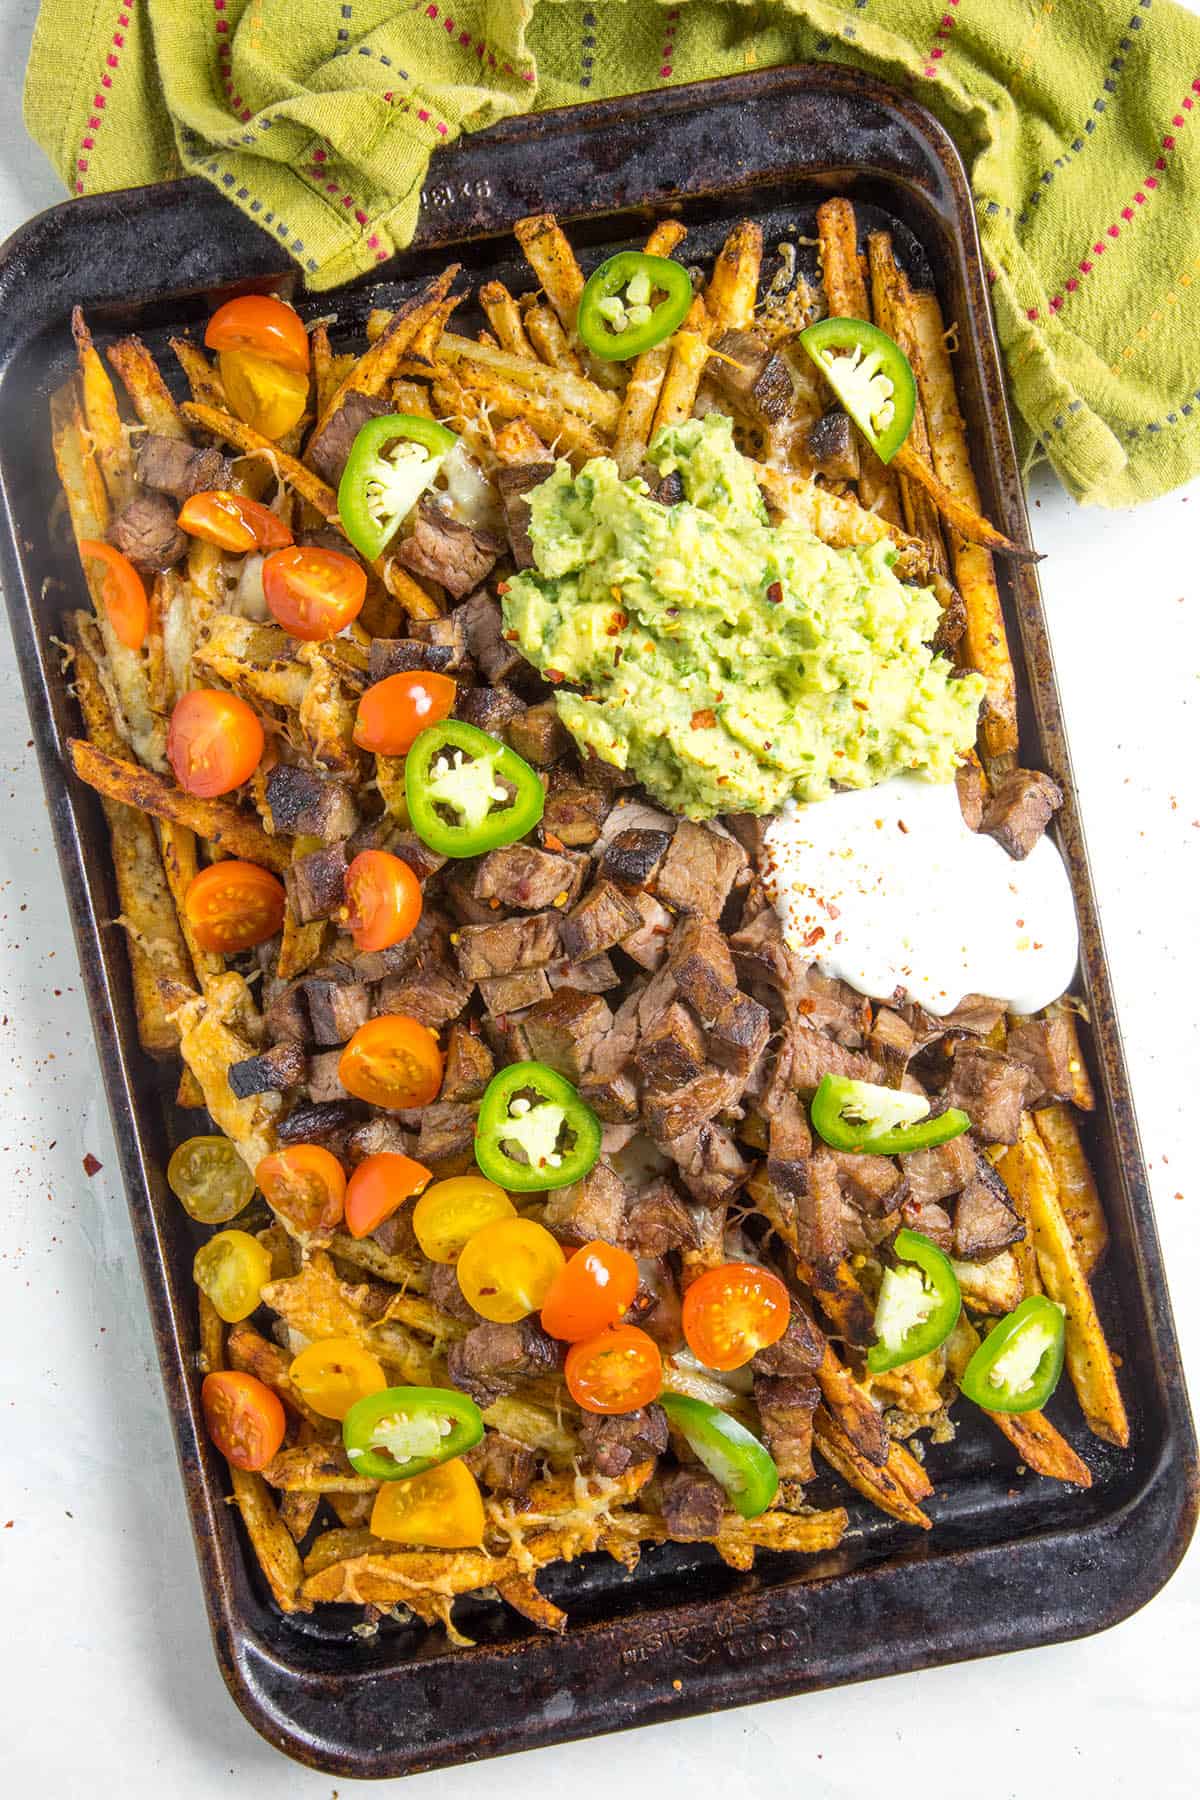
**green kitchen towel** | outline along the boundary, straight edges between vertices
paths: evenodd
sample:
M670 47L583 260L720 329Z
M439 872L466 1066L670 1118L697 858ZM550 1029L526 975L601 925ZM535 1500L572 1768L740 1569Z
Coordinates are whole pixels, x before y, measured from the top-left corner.
M932 109L952 132L969 167L999 333L1029 458L1044 453L1079 499L1121 506L1165 492L1200 470L1200 21L1166 0L125 0L122 0L43 0L25 84L26 121L76 195L198 172L288 246L314 289L327 289L383 262L412 239L430 155L457 137L514 114L795 61L823 59L867 69L903 87Z

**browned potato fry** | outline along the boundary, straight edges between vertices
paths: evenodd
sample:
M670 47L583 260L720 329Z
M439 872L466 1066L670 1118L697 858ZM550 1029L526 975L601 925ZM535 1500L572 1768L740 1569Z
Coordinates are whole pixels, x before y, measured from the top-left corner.
M315 326L310 334L310 350L317 417L325 415L340 376L335 378L333 367L333 357L327 324L323 321ZM368 342L372 341L368 329Z
M756 1548L811 1553L838 1547L848 1523L847 1513L841 1507L804 1514L772 1509L746 1521L729 1512L722 1518L717 1535L702 1541L710 1542L729 1566L744 1570L752 1567ZM624 1543L662 1543L670 1540L664 1519L657 1513L626 1510L615 1514L602 1548L623 1561L618 1552Z
M426 285L425 290L396 309L376 341L353 365L339 383L319 416L315 431L319 430L351 390L374 396L381 393L396 371L396 365L412 345L417 335L437 312L459 270L459 264L453 264Z
M220 1371L227 1367L224 1349L225 1324L210 1300L201 1290L197 1290L199 1321L199 1368L203 1375Z
M493 372L520 388L542 396L594 425L600 431L609 432L615 427L620 409L617 396L600 388L593 382L566 371L548 368L535 360L498 349L492 349L471 339L447 332L441 336L438 356L457 367L461 379L469 381L480 370Z
M391 384L391 399L397 411L419 416L432 418L434 414L429 389L416 381L407 379L396 379Z
M902 1442L893 1441L890 1446L887 1466L889 1471L901 1485L911 1500L917 1503L933 1494L933 1485L921 1464Z
M254 1045L237 1028L241 1016L252 1003L242 977L230 971L210 983L205 993L185 999L177 1010L183 1059L198 1080L213 1123L231 1139L252 1172L275 1147L274 1122L283 1101L278 1093L258 1094L241 1100L234 1095L228 1081L229 1067L253 1054Z
M112 382L94 345L81 308L76 305L71 314L72 332L76 347L84 414L93 452L98 460L111 505L119 510L133 495L133 460L127 436L122 423Z
M187 378L192 400L224 409L228 404L222 379L218 371L199 346L188 338L172 337L169 342Z
M538 1628L558 1634L565 1633L568 1624L567 1614L542 1595L531 1576L515 1575L497 1584L497 1592L502 1600Z
M400 1323L421 1335L432 1337L435 1349L464 1338L469 1328L467 1324L444 1311L423 1295L400 1293L389 1303L385 1315L386 1321Z
M337 522L337 499L334 490L295 458L231 413L198 402L185 402L181 410L186 421L234 446L244 454L263 456L281 480L312 505L328 521Z
M852 1487L884 1512L903 1523L929 1530L932 1522L912 1498L889 1465L876 1465L864 1457L824 1406L819 1406L814 1417L814 1440L817 1451Z
M496 435L495 452L497 460L503 465L510 466L547 460L550 454L548 448L526 420L515 419L506 423Z
M336 1440L338 1436L336 1422L324 1418L310 1408L290 1378L290 1357L276 1344L264 1337L244 1320L230 1328L226 1345L227 1366L254 1376L279 1396L294 1413L312 1427L318 1439Z
M1059 1202L1072 1236L1083 1273L1089 1278L1107 1249L1109 1233L1096 1182L1086 1156L1075 1120L1069 1108L1062 1105L1051 1105L1037 1111L1032 1115L1053 1171Z
M553 215L543 214L526 218L517 222L513 231L575 350L587 360L576 335L576 317L584 283L584 278L573 250Z
M913 334L905 330L899 296L899 273L895 260L890 232L872 232L868 239L872 310L874 322L908 354ZM911 468L906 464L907 473L900 475L900 488L903 511L909 531L929 546L932 565L944 573L949 569L937 508L922 482L913 478ZM918 396L907 444L912 458L931 468L931 454L922 401Z
M1092 1486L1092 1478L1087 1466L1051 1423L1038 1410L1021 1414L987 1413L988 1417L1018 1451L1023 1462L1038 1474L1086 1488ZM963 1314L946 1345L949 1368L955 1379L960 1380L971 1357L981 1341L979 1334Z
M571 1468L579 1454L580 1447L577 1434L557 1408L553 1409L514 1396L500 1398L483 1411L484 1423L538 1451L554 1470L565 1470Z
M186 912L187 891L198 870L196 835L190 828L174 820L159 818L156 822L162 864L178 920L201 993L208 993L211 984L225 973L225 959L220 953L202 948L197 941Z
M152 356L140 338L132 336L115 341L107 350L108 359L122 380L139 420L156 434L187 440L189 432Z
M928 545L889 524L879 513L869 511L849 494L838 494L819 485L811 476L784 473L759 463L754 469L769 506L782 516L804 524L827 543L838 547L873 543L889 536L899 548L895 571L903 578L927 579L930 567Z
M648 255L670 257L686 235L686 229L680 221L672 219L665 219L655 224L644 244L644 253Z
M321 955L326 931L326 920L316 920L304 925L298 923L293 909L289 903L285 908L281 943L276 972L280 980L291 980L312 966Z
M642 352L634 361L619 413L612 452L622 478L627 479L639 473L644 462L671 354L670 342L664 342Z
M856 1453L875 1466L881 1467L887 1462L888 1438L880 1415L863 1389L843 1365L830 1345L826 1344L823 1360L816 1374L829 1415L854 1448Z
M319 1494L295 1491L284 1495L279 1506L279 1517L293 1540L297 1545L303 1540L311 1527L322 1498Z
M753 322L763 250L762 228L751 220L741 220L731 231L714 263L705 292L705 304L711 325L710 335L714 337L729 329L746 330Z
M258 862L279 874L286 870L291 860L291 840L284 837L268 837L255 820L224 800L203 800L175 788L165 778L115 757L107 756L83 740L70 739L67 745L76 774L99 792L156 817L186 825L230 854Z
M872 316L858 243L858 225L852 201L838 196L823 203L817 211L823 281L830 316L849 317L870 321ZM902 523L898 477L884 465L865 442L860 445L859 495L865 507L878 512L895 526Z
M181 1072L175 1098L175 1105L185 1110L202 1108L204 1103L203 1093L191 1070L185 1066Z
M479 300L498 340L504 350L514 355L532 360L536 353L526 331L517 302L502 282L492 281L483 284L479 291Z
M582 378L584 374L583 362L574 349L556 314L550 306L534 303L523 308L523 321L529 338L537 354L548 366L571 372Z
M498 375L466 363L457 365L457 373L464 389L486 403L492 412L505 419L524 418L532 428L575 463L606 454L607 443L587 421L562 408L549 398L535 394Z
M302 1571L296 1544L282 1520L261 1476L230 1468L234 1496L260 1567L280 1608L286 1612L307 1612L312 1610L312 1601L301 1593Z
M493 1556L484 1551L410 1551L391 1549L387 1553L361 1554L329 1565L303 1580L302 1594L306 1601L330 1601L381 1606L405 1605L420 1613L434 1594L445 1600L485 1587L490 1587L518 1572L515 1557Z
M996 553L1027 561L1040 561L1040 554L1017 544L1006 537L977 512L944 486L929 466L906 441L895 454L892 464L901 474L920 484L932 499L939 513L963 537Z
M671 340L671 353L655 413L651 437L665 427L681 423L690 417L707 358L707 346L712 330L704 300L696 295L684 323Z
M983 1262L953 1261L965 1305L973 1311L990 1315L1000 1315L1012 1310L1025 1295L1021 1267L1011 1250L1005 1250Z

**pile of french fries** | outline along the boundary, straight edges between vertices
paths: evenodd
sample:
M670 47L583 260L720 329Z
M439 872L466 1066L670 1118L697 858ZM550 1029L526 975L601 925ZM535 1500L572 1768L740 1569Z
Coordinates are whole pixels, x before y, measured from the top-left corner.
M229 410L218 371L193 341L171 340L191 397L179 404L145 345L127 336L99 353L81 316L74 317L79 373L51 402L54 452L76 539L103 538L112 515L131 495L138 429L229 447L238 491L272 501L297 530L340 526L335 493L304 463L304 444L350 392L388 397L397 411L435 416L460 434L484 471L557 452L575 465L608 454L627 478L642 471L653 434L716 404L706 377L714 343L727 330L756 328L786 353L801 328L826 312L874 320L902 345L915 371L921 401L905 453L886 469L863 444L858 483L822 481L807 458L804 431L830 403L804 354L790 356L797 406L787 433L775 436L734 415L739 444L755 461L770 508L840 547L893 539L902 573L961 599L968 622L959 654L988 684L978 749L987 780L1017 765L1016 690L997 581L955 387L949 337L935 294L912 290L885 231L870 234L864 257L852 202L835 197L819 208L820 288L796 277L760 293L764 244L754 222L735 225L678 333L625 367L592 359L575 329L584 273L555 219L540 215L516 228L533 276L524 296L487 281L476 296L486 323L473 337L454 331L453 266L399 310L372 312L362 353L334 351L325 322L313 328L310 411L284 442L265 440ZM143 1048L154 1057L182 1055L181 1105L203 1105L253 1168L273 1147L279 1095L235 1099L226 1072L262 1042L264 1027L251 980L192 939L182 901L202 863L233 854L281 873L308 845L275 832L259 776L242 803L187 796L166 772L165 727L173 704L191 684L224 684L252 702L273 738L315 767L348 778L398 812L403 784L392 758L366 759L350 736L371 640L445 611L447 595L385 554L374 566L361 619L332 643L302 644L238 614L238 561L195 539L183 564L153 581L150 634L141 652L123 648L108 623L95 570L85 563L93 608L68 615L71 670L84 735L69 746L76 773L103 797ZM599 1549L627 1566L667 1535L662 1515L643 1505L648 1465L617 1481L578 1474L577 1416L560 1380L547 1379L487 1409L485 1421L538 1451L547 1472L524 1509L490 1498L486 1539L479 1551L405 1551L373 1539L366 1525L376 1484L353 1474L335 1425L309 1410L288 1379L289 1354L247 1323L227 1329L201 1295L201 1370L249 1369L283 1398L290 1422L286 1446L262 1475L232 1471L233 1495L271 1591L285 1612L341 1600L452 1624L453 1599L486 1587L544 1629L562 1630L565 1616L536 1589L545 1564ZM1028 1226L1025 1244L959 1272L970 1315L981 1322L1042 1290L1066 1309L1068 1370L1089 1430L1112 1445L1128 1443L1128 1423L1089 1283L1108 1241L1103 1212L1072 1108L1055 1104L1024 1117L1019 1141L993 1157ZM298 1243L278 1221L262 1228L274 1275L263 1296L287 1340L347 1334L370 1348L395 1381L444 1383L446 1349L467 1328L429 1301L422 1266L339 1232L321 1248ZM929 1484L913 1427L945 1428L945 1411L979 1336L966 1313L948 1344L921 1363L868 1380L830 1344L821 1371L815 1444L828 1467L892 1519L927 1530ZM848 1525L843 1507L813 1510L785 1486L779 1505L752 1523L728 1517L713 1544L729 1565L748 1568L757 1547L810 1552L835 1549ZM1042 1414L992 1417L1029 1470L1083 1487L1092 1480L1085 1462ZM792 1232L794 1267L828 1319L852 1337L872 1304L865 1258L831 1272L804 1264ZM718 1403L755 1425L753 1403L702 1372L667 1359L666 1387ZM277 969L287 979L319 960L328 926L299 924L288 910ZM669 219L655 226L644 248L663 257L681 249L685 227ZM726 1260L721 1240L686 1254L689 1274ZM749 1194L787 1245L789 1228L752 1181ZM1094 1106L1080 1051L1075 1106Z

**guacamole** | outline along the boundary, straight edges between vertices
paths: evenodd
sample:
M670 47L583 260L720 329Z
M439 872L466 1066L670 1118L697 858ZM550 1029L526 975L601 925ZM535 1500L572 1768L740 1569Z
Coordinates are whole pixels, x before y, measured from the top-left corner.
M928 649L940 612L932 592L903 586L893 573L890 545L834 550L797 525L770 526L751 466L734 446L730 419L711 415L658 433L648 458L663 475L678 470L685 498L669 508L652 499L642 480L622 481L612 460L593 459L575 476L564 461L530 496L535 568L512 578L503 599L504 622L524 654L552 681L571 685L555 696L560 717L581 748L622 769L629 769L664 806L694 819L730 812L776 813L788 799L819 800L835 787L866 788L903 771L946 782L974 739L983 678L954 678L949 664Z

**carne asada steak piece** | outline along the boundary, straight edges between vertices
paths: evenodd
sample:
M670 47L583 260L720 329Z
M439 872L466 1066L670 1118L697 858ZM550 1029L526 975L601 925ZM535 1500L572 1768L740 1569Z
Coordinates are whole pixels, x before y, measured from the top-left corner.
M717 388L735 402L739 411L748 415L757 423L767 425L784 420L795 403L795 389L787 364L765 339L753 332L733 329L724 332L713 347L719 353L706 364L706 374Z
M472 981L511 973L518 969L543 967L561 954L559 939L561 919L557 913L548 911L486 925L464 927L456 934L454 946L460 969L465 978Z
M602 867L605 876L623 887L642 888L651 883L660 867L672 841L672 833L654 829L629 828L616 833L604 847Z
M843 981L823 974L814 965L806 970L803 991L796 999L796 1013L846 1048L862 1049L871 1026L871 1009L869 1001Z
M412 831L391 831L383 847L408 865L419 882L423 883L444 867L448 859L427 846Z
M340 1079L339 1069L341 1050L331 1050L312 1056L308 1059L305 1089L309 1100L316 1104L338 1101L348 1101L350 1096Z
M486 1322L474 1327L465 1338L451 1347L448 1357L448 1370L452 1385L469 1394L483 1407L517 1387L523 1378L551 1375L561 1369L564 1347L547 1335L531 1318L512 1324Z
M621 940L620 950L640 967L650 971L660 968L666 957L674 922L671 914L651 895L642 889L627 892L630 903L638 913L641 921L638 927Z
M611 807L611 797L601 789L573 780L550 786L541 823L544 838L555 837L567 848L583 848L595 843Z
M1051 1102L1062 1102L1070 1099L1074 1090L1075 1071L1072 1066L1077 1054L1073 1032L1066 1016L1061 1014L1049 1018L1032 1019L1010 1026L1007 1032L1006 1053L1029 1070L1032 1078L1028 1104L1036 1107Z
M178 527L174 508L163 494L149 490L128 501L113 518L108 529L108 540L142 573L153 574L170 567L180 560L187 548L188 539Z
M452 966L436 954L418 959L416 966L381 982L375 992L374 1013L402 1013L414 1018L432 1030L437 1030L460 1016L471 999L472 984L459 976Z
M941 1097L946 1107L959 1107L969 1115L974 1130L983 1143L1012 1144L1017 1141L1021 1115L1034 1079L1027 1066L1002 1053L968 1041L960 1041L956 1046L949 1081Z
M490 1491L513 1499L524 1500L538 1472L538 1460L535 1452L517 1440L501 1432L488 1429L480 1442L463 1454L463 1462L480 1483Z
M814 1479L812 1457L813 1417L821 1398L821 1390L814 1380L756 1375L753 1382L753 1397L760 1416L763 1441L775 1461L782 1478L806 1482Z
M564 988L573 988L584 993L607 993L621 985L621 978L608 955L602 954L579 964L568 959L557 959L546 966L551 988L555 991Z
M379 1154L397 1154L412 1155L413 1137L396 1119L385 1113L376 1112L351 1131L347 1140L347 1159L354 1166L368 1157Z
M1025 1238L1026 1231L1002 1179L985 1157L981 1153L977 1158L976 1172L955 1201L953 1246L955 1256L961 1260L985 1260Z
M614 1415L601 1415L585 1412L580 1417L580 1436L584 1460L599 1474L614 1480L624 1475L630 1468L665 1453L669 1445L669 1432L666 1415L661 1406L654 1403L632 1412Z
M485 591L476 592L457 610L461 615L471 657L487 680L494 685L506 682L514 675L530 671L530 667L514 642L505 636L500 605ZM471 586L478 588L478 580Z
M264 1023L268 1037L275 1042L289 1041L304 1044L309 1041L310 1029L302 980L284 982L267 982L264 993Z
M368 675L369 683L374 684L395 674L419 671L460 674L471 670L464 631L458 644L432 644L417 638L373 638L369 648Z
M729 944L716 926L707 920L691 917L677 921L670 941L667 964L680 994L693 1008L703 1024L710 1027L733 997L737 989L737 978Z
M168 495L180 504L199 492L227 490L230 486L232 462L215 447L198 447L182 440L149 431L139 442L136 458L136 478L142 485Z
M349 1133L359 1121L354 1104L343 1099L329 1102L295 1105L286 1118L276 1121L276 1137L283 1145L316 1142L336 1152L344 1146Z
M799 1252L802 1257L819 1268L837 1263L847 1253L845 1209L837 1164L831 1152L823 1146L809 1159L802 1184L794 1182L795 1172L806 1167L798 1162L781 1165L768 1162L768 1178L772 1179L783 1166L788 1170Z
M632 1059L646 1090L666 1090L678 1088L701 1074L707 1064L704 1035L691 1012L680 1001L672 1001L654 1020L638 1041Z
M713 920L718 919L735 881L748 866L747 854L736 841L684 818L680 821L656 878L655 891L660 900L676 909Z
M678 1138L664 1142L660 1146L676 1165L682 1182L694 1200L705 1206L714 1206L730 1198L750 1174L750 1166L742 1157L730 1132L717 1122L709 1121L695 1129L684 1132Z
M974 1174L976 1161L975 1149L969 1135L965 1134L944 1144L903 1155L900 1160L911 1198L919 1204L938 1202L960 1192Z
M556 905L567 906L579 892L588 869L588 858L575 854L550 852L522 842L490 851L481 858L475 869L473 892L478 900L496 899L504 906L540 911Z
M637 1085L632 1076L621 1070L604 1076L594 1072L580 1084L580 1094L601 1121L612 1123L632 1122L638 1118L639 1100Z
M512 719L504 732L510 747L527 762L538 768L549 768L567 753L571 746L571 739L560 719L554 701L545 701L528 707L523 714Z
M370 1015L370 995L365 984L309 977L304 981L313 1041L319 1045L344 1045Z
M908 1062L916 1050L916 1035L911 1024L900 1014L886 1007L879 1007L875 1013L867 1041L868 1052L885 1070L889 1085L900 1087Z
M568 1186L550 1191L544 1211L544 1222L547 1228L566 1241L583 1244L599 1238L615 1245L621 1245L628 1194L624 1181L602 1158L582 1180Z
M584 961L611 948L640 927L640 915L614 883L603 878L596 881L588 892L561 921L561 943L563 952L572 959Z
M350 836L359 826L359 814L353 797L347 786L334 779L295 765L279 763L269 773L266 780L266 797L275 831L285 834L298 834L319 837L327 846Z
M464 1025L456 1023L450 1026L447 1038L442 1088L439 1097L443 1101L469 1102L480 1100L495 1071L494 1058L484 1042Z
M415 1159L440 1178L463 1173L473 1166L477 1106L464 1103L438 1101L422 1109Z
M949 1213L936 1201L919 1201L911 1196L902 1202L900 1210L903 1222L907 1228L927 1237L946 1253L951 1254L953 1250L954 1229Z
M756 1383L761 1375L804 1381L822 1366L827 1348L826 1340L806 1308L793 1299L788 1324L783 1336L772 1345L754 1354L750 1366Z
M859 475L860 465L857 440L849 416L838 407L832 407L808 429L806 442L808 454L818 473L831 480L856 481Z
M228 1070L228 1080L231 1091L237 1098L246 1098L255 1094L274 1091L279 1092L302 1085L306 1070L304 1054L299 1042L286 1040L275 1043L257 1055L232 1064Z
M1017 769L1004 778L985 806L981 830L994 837L1013 859L1023 860L1030 852L1063 802L1062 791L1050 777L1042 772Z
M714 1538L718 1535L725 1507L724 1490L714 1477L702 1470L680 1468L665 1474L661 1482L661 1507L668 1535L674 1541L682 1542L701 1541Z
M613 1013L601 996L564 987L533 1004L522 1022L533 1058L548 1065L577 1086L589 1071L597 1046L613 1027Z
M905 1177L891 1158L879 1155L831 1150L843 1194L859 1210L875 1216L881 1216L895 1209L906 1189Z
M508 975L486 978L480 981L479 990L487 1011L495 1016L525 1010L550 997L552 991L545 970L537 968L514 971Z
M473 1326L483 1322L482 1318L468 1302L458 1282L456 1266L452 1264L429 1263L428 1268L428 1297L437 1308L450 1316ZM408 1213L411 1209L403 1207L402 1212Z
M343 843L338 842L326 848L295 858L285 874L285 885L288 899L299 923L306 924L320 918L328 918L345 903L344 887L347 865Z
M808 1095L815 1091L825 1074L831 1074L883 1085L884 1071L869 1057L857 1051L846 1048L820 1032L804 1026L786 1029L780 1052L782 1058L785 1050L790 1054L787 1078L793 1088Z
M753 919L730 936L729 945L739 984L769 1009L773 1018L790 1022L802 1016L807 1009L807 966L785 943L779 918L773 906L755 914Z
M454 717L500 738L504 737L510 724L519 718L526 710L525 703L509 688L502 683L493 686L460 687L453 711Z
M707 1054L712 1062L740 1077L747 1077L765 1050L771 1030L769 1016L765 1008L752 998L739 992L732 997L720 1011L706 1033Z
M475 529L455 519L434 499L427 494L419 504L413 530L396 548L397 559L409 570L440 584L457 601L478 588L494 567L503 547L492 533ZM503 678L499 672L494 678L471 641L471 621L467 620L468 643L473 659L484 667L489 680Z
M668 1181L660 1177L632 1196L627 1207L624 1225L624 1244L635 1256L661 1258L674 1250L699 1247L699 1236L693 1216Z
M980 830L989 795L987 779L977 756L972 752L957 768L955 776L957 795L963 821L971 831L976 832Z
M540 461L500 466L493 475L504 511L506 529L514 561L518 569L528 569L534 565L533 548L529 533L530 509L526 496L531 489L538 486L555 472L553 461Z
M364 424L391 411L390 401L384 397L368 395L357 390L350 390L332 415L327 419L307 446L305 461L327 484L337 489L356 436Z
M697 1129L734 1103L739 1089L738 1079L726 1070L705 1066L698 1075L670 1089L643 1091L641 1113L648 1132L664 1148L672 1141Z

